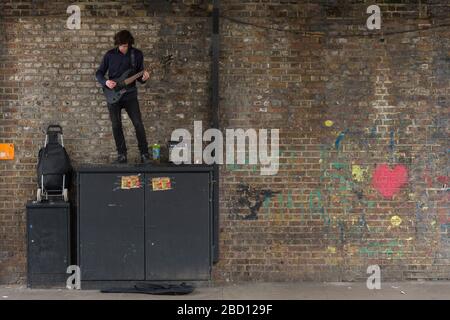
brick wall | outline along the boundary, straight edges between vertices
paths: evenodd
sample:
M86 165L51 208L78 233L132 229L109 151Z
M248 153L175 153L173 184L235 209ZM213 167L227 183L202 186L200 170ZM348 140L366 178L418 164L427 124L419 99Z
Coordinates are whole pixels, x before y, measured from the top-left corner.
M375 1L292 1L282 0L262 1L222 0L221 5L221 128L280 128L280 170L276 176L260 176L259 165L221 165L221 207L220 261L214 268L214 280L219 281L276 280L284 281L301 280L337 281L365 279L367 265L380 264L385 279L450 279L450 259L448 187L448 145L450 44L448 27L397 34L391 32L447 23L450 6L446 1L377 1L382 10L384 35L365 36L366 8ZM135 0L82 2L82 30L65 29L67 1L3 1L0 5L0 142L14 142L16 149L15 161L0 161L0 282L23 282L25 275L25 202L35 196L35 171L36 154L43 137L42 130L52 121L64 125L67 148L75 164L109 162L115 153L107 111L93 74L102 54L111 46L111 37L118 29L127 28L133 32L149 63L170 60L165 64L156 64L153 79L140 90L140 102L149 142L166 141L174 127L192 128L193 120L202 120L205 128L210 120L210 24L205 1L151 1ZM126 135L132 159L138 157L132 125L126 120ZM395 190L382 178L391 175Z

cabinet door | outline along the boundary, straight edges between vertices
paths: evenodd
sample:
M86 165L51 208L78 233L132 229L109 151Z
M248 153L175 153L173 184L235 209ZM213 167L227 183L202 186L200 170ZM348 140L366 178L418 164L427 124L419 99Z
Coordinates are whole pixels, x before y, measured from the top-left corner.
M52 208L48 206L42 205L42 209L37 207L28 209L27 223L28 227L28 242L29 248L28 252L29 270L30 273L65 274L69 261L68 217L69 208L60 207Z
M201 173L172 173L146 174L146 180L147 184L145 192L146 257L146 280L208 280L210 276L211 247L210 226L211 221L209 206L209 173L199 172Z
M80 175L79 238L79 261L83 280L143 280L145 275L144 242L144 200L143 175L138 176L140 184L136 186L136 174L84 173Z

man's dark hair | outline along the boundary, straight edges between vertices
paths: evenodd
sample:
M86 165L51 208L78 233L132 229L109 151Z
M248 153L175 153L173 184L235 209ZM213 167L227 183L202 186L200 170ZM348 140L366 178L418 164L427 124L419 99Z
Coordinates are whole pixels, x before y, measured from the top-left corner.
M134 38L131 33L127 30L122 30L115 34L114 39L114 45L118 46L119 45L127 44L131 47L134 43Z

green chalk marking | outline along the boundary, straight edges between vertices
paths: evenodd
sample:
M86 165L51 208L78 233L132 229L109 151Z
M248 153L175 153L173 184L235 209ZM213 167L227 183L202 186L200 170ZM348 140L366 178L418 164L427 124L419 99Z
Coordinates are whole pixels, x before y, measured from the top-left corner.
M292 193L290 189L288 192L287 208L290 209L294 208L293 207Z
M338 169L341 169L348 168L348 164L344 163L334 162L332 164L332 168L340 170Z

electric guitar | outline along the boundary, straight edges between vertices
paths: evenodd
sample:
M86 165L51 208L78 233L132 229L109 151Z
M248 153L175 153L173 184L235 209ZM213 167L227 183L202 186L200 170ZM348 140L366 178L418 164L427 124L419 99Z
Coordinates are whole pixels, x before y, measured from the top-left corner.
M107 85L103 86L103 91L105 96L108 103L111 104L118 102L121 98L127 91L127 86L134 81L139 78L144 74L145 70L141 71L137 73L132 76L129 76L133 69L129 69L122 74L119 78L113 79L108 79L116 82L116 86L112 89L108 88Z
M116 86L112 89L108 88L107 85L103 86L103 91L107 101L110 104L118 102L123 95L127 92L127 85L128 85L137 79L141 77L146 70L141 71L132 76L129 76L134 69L129 69L122 74L119 78L113 79L108 79L116 82ZM174 59L173 55L169 55L161 58L160 62L149 64L152 69L158 66L163 66L165 75L167 73L167 69L170 65Z

